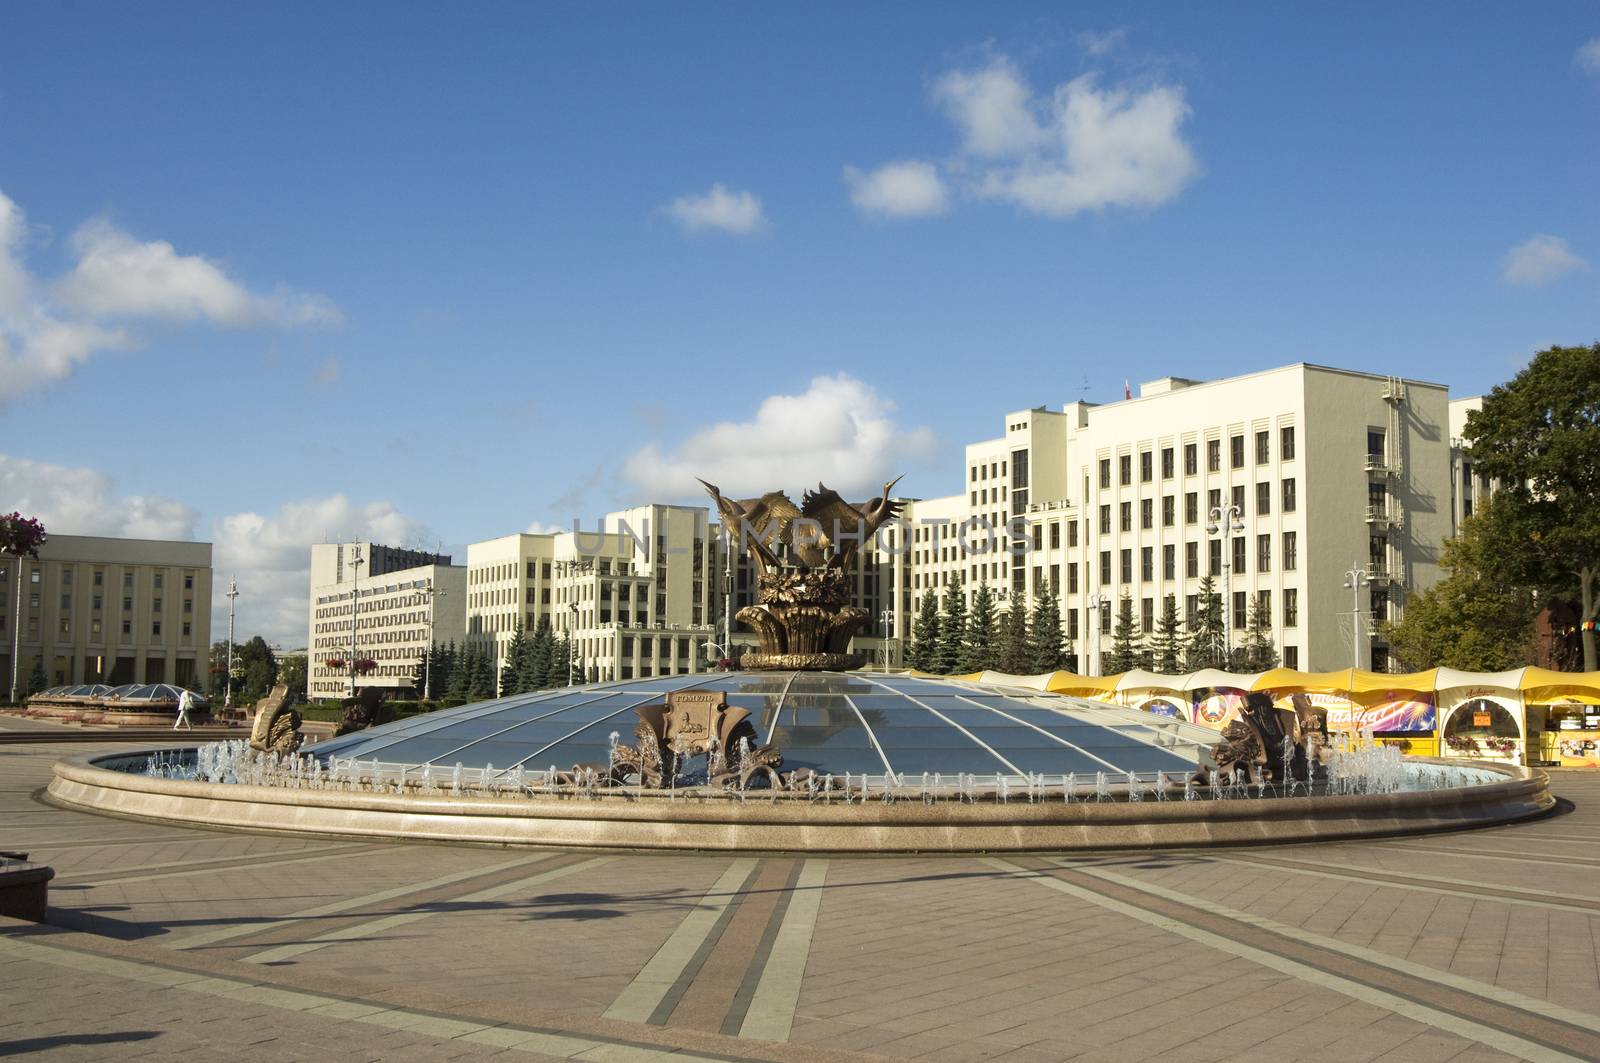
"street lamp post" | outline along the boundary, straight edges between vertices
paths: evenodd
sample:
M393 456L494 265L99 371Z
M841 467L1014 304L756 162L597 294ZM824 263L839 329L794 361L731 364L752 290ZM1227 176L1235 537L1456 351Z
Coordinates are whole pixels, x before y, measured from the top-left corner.
M885 607L880 614L880 619L883 625L884 669L887 674L892 664L891 641L893 634L893 610Z
M15 703L18 699L19 685L20 638L22 626L21 604L22 600L22 553L16 554L15 609L12 615L13 633L13 652L11 656L11 673L10 700Z
M350 696L353 700L356 695L356 681L357 623L359 570L363 563L360 546L353 546L350 564L353 570L351 596L351 615L349 659L347 663L350 679Z
M1103 593L1097 593L1087 598L1086 605L1093 614L1094 652L1093 674L1100 675L1103 671L1103 662L1101 646L1101 611L1109 607L1110 599Z
M1223 606L1225 626L1223 659L1223 669L1232 669L1233 636L1231 575L1232 571L1230 544L1224 539L1220 550L1225 587ZM1207 529L1208 535L1217 536L1230 532L1236 536L1244 531L1241 507L1235 504L1211 507Z
M239 595L236 583L236 578L230 577L229 588L225 595L229 601L229 616L226 659L225 664L225 709L231 709L232 653L234 638L235 600Z
M1352 667L1358 670L1361 666L1361 628L1360 589L1369 579L1367 572L1354 561L1351 569L1345 573L1343 587L1352 590Z
M733 560L734 556L732 532L726 529L726 522L724 522L725 534L724 538L725 570L724 593L724 638L721 650L721 659L732 660L731 628L732 611L731 607L733 584Z
M569 602L569 610L570 616L566 638L567 648L568 686L574 685L573 678L573 666L574 662L573 647L573 632L579 608L576 602Z
M428 638L424 655L425 669L425 683L424 696L426 700L431 700L431 664L434 641L436 597L446 596L446 591L434 587L431 583L427 587L418 589L428 605Z

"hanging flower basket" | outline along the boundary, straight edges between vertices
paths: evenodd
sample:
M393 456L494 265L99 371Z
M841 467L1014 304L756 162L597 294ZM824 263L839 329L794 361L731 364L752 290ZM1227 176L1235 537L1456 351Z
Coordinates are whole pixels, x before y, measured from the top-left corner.
M346 663L344 659L340 658L330 658L323 661L324 666L330 669L341 670L345 667Z
M364 658L355 660L353 667L355 671L358 675L367 675L376 669L378 663L374 660L369 658Z

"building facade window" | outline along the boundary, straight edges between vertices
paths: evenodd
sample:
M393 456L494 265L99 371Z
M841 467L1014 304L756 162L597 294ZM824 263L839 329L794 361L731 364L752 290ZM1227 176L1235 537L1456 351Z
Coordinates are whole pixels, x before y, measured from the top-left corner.
M1232 572L1243 575L1246 571L1246 539L1242 536L1237 536L1232 539L1231 553L1232 557Z
M1185 492L1184 521L1186 525L1192 525L1198 523L1198 492Z
M1140 455L1140 479L1142 483L1150 483L1153 479L1153 454L1149 451L1143 451Z
M1221 441L1217 439L1207 440L1207 471L1213 473L1221 471Z
M1148 498L1140 500L1140 525L1142 530L1150 530L1153 526L1153 500Z
M1255 432L1255 460L1258 465L1268 464L1270 460L1270 433L1264 430Z
M1141 579L1146 583L1154 581L1154 570L1153 547L1147 546L1141 548Z
M1102 458L1099 462L1099 485L1101 489L1109 489L1111 486L1111 470L1109 458Z
M1280 430L1280 460L1285 461L1293 460L1295 456L1295 426L1283 426Z
M1234 469L1242 468L1245 463L1245 437L1241 434L1230 437L1230 467Z
M1271 486L1269 482L1261 482L1256 485L1256 514L1261 516L1270 515L1271 511Z
M1175 496L1167 495L1162 497L1162 523L1163 527L1172 527L1175 522Z
M1105 535L1111 531L1111 508L1109 504L1102 504L1100 507L1100 534Z
M1118 460L1119 474L1119 484L1126 487L1132 483L1132 459L1131 455L1120 455Z
M1283 594L1283 627L1288 628L1298 627L1298 590L1294 588L1285 588Z
M1174 459L1174 451L1172 447L1164 447L1161 452L1161 461L1162 477L1164 480L1173 478L1175 474Z
M1296 511L1297 505L1297 491L1295 478L1286 478L1282 481L1281 492L1281 508L1284 513L1291 513Z
M1124 532L1128 532L1132 530L1132 506L1131 502L1125 501L1120 503L1119 512L1119 522L1120 530Z
M1198 542L1186 542L1185 547L1185 579L1199 579Z
M1188 476L1198 475L1198 448L1196 443L1189 443L1184 445L1184 474Z
M1176 548L1174 544L1164 544L1162 548L1163 552L1163 580L1176 580Z
M1266 573L1271 571L1272 539L1271 534L1259 534L1257 538L1258 551L1257 562L1257 573Z

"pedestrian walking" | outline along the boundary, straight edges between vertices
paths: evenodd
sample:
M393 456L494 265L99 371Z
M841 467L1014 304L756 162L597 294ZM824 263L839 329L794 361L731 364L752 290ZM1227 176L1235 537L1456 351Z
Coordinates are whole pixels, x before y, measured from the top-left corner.
M194 702L193 694L187 689L183 689L178 700L177 718L173 730L186 729L193 730L188 713Z

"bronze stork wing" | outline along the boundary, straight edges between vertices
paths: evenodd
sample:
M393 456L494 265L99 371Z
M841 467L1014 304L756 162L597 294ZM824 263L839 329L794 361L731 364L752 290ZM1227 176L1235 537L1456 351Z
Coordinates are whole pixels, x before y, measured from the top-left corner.
M756 518L752 511L762 500L731 500L724 497L716 486L700 479L713 500L724 523L730 545L736 549L740 543L751 552L763 569L779 566L779 559L767 544L756 541L766 523ZM745 535L746 522L755 532Z
M847 503L837 492L820 483L816 491L806 491L802 501L802 515L819 523L822 529L822 537L819 545L824 551L832 547L833 553L827 562L834 567L842 567L864 543L865 537L869 532L866 519L860 508Z

